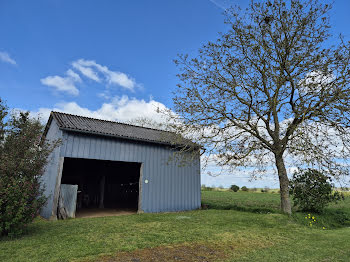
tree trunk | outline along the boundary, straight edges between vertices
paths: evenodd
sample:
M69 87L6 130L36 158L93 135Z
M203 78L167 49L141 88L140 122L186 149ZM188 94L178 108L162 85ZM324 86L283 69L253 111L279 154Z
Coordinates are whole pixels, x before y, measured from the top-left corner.
M279 179L280 186L280 190L281 208L284 213L291 214L291 204L289 196L289 181L283 158L281 154L275 154L276 167L277 167Z

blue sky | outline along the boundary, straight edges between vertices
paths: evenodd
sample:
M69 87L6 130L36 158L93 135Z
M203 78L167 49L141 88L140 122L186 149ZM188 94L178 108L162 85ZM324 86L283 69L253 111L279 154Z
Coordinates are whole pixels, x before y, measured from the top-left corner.
M178 72L173 62L177 54L184 52L194 56L200 46L210 40L216 40L218 32L227 30L222 17L223 9L232 4L237 4L246 7L248 0L222 0L130 1L83 1L53 0L32 1L0 0L0 96L10 108L18 108L41 114L45 118L52 109L121 121L140 116L155 117L154 109L158 106L172 108L172 94L178 81L176 76ZM335 34L343 33L350 40L350 1L336 0L332 14L333 30ZM230 176L212 177L203 176L203 183L210 185L248 184L247 180L243 174L235 178ZM253 186L277 186L277 181L263 180L248 185Z

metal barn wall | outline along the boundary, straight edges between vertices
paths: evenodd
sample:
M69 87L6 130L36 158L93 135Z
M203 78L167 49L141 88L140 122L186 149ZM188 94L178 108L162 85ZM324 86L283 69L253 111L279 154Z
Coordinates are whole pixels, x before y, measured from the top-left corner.
M48 198L46 204L43 208L41 212L41 216L48 218L56 215L51 212L53 211L56 183L60 183L57 178L59 170L60 164L59 165L60 146L55 148L48 158L48 162L45 168L44 174L43 174L41 183L44 187L44 195ZM62 131L60 131L55 120L53 118L46 136L46 141L54 141L58 139L62 139Z
M135 162L143 163L142 168L142 194L141 209L145 212L155 212L174 211L189 210L199 208L201 204L200 171L200 162L199 158L190 165L180 166L174 161L168 161L173 153L170 148L166 146L142 142L138 142L122 139L101 136L87 135L74 132L69 132L63 131L63 145L61 146L60 157L67 157L118 161ZM145 180L149 181L146 185Z

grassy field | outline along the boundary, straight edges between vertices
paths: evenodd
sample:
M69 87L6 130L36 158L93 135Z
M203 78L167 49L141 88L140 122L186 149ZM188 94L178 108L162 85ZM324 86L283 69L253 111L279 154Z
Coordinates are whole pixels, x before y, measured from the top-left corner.
M19 239L0 239L0 261L159 261L350 261L350 197L340 204L329 207L323 215L315 215L316 221L311 228L308 224L305 213L297 213L290 217L279 213L279 194L267 193L202 191L203 202L209 209L177 213L143 214L113 217L74 219L54 222L37 219L29 228L29 233Z

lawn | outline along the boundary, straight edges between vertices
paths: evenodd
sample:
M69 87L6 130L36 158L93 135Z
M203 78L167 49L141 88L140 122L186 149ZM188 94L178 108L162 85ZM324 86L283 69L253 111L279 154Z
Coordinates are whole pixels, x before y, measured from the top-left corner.
M349 261L350 255L350 197L340 204L329 207L323 215L310 214L316 216L316 222L312 227L308 226L305 217L306 213L297 213L291 217L278 213L279 195L268 193L202 191L203 203L207 205L209 209L175 213L149 214L139 214L114 217L74 219L54 222L37 219L29 228L29 232L23 237L16 239L0 239L0 261L157 261Z

